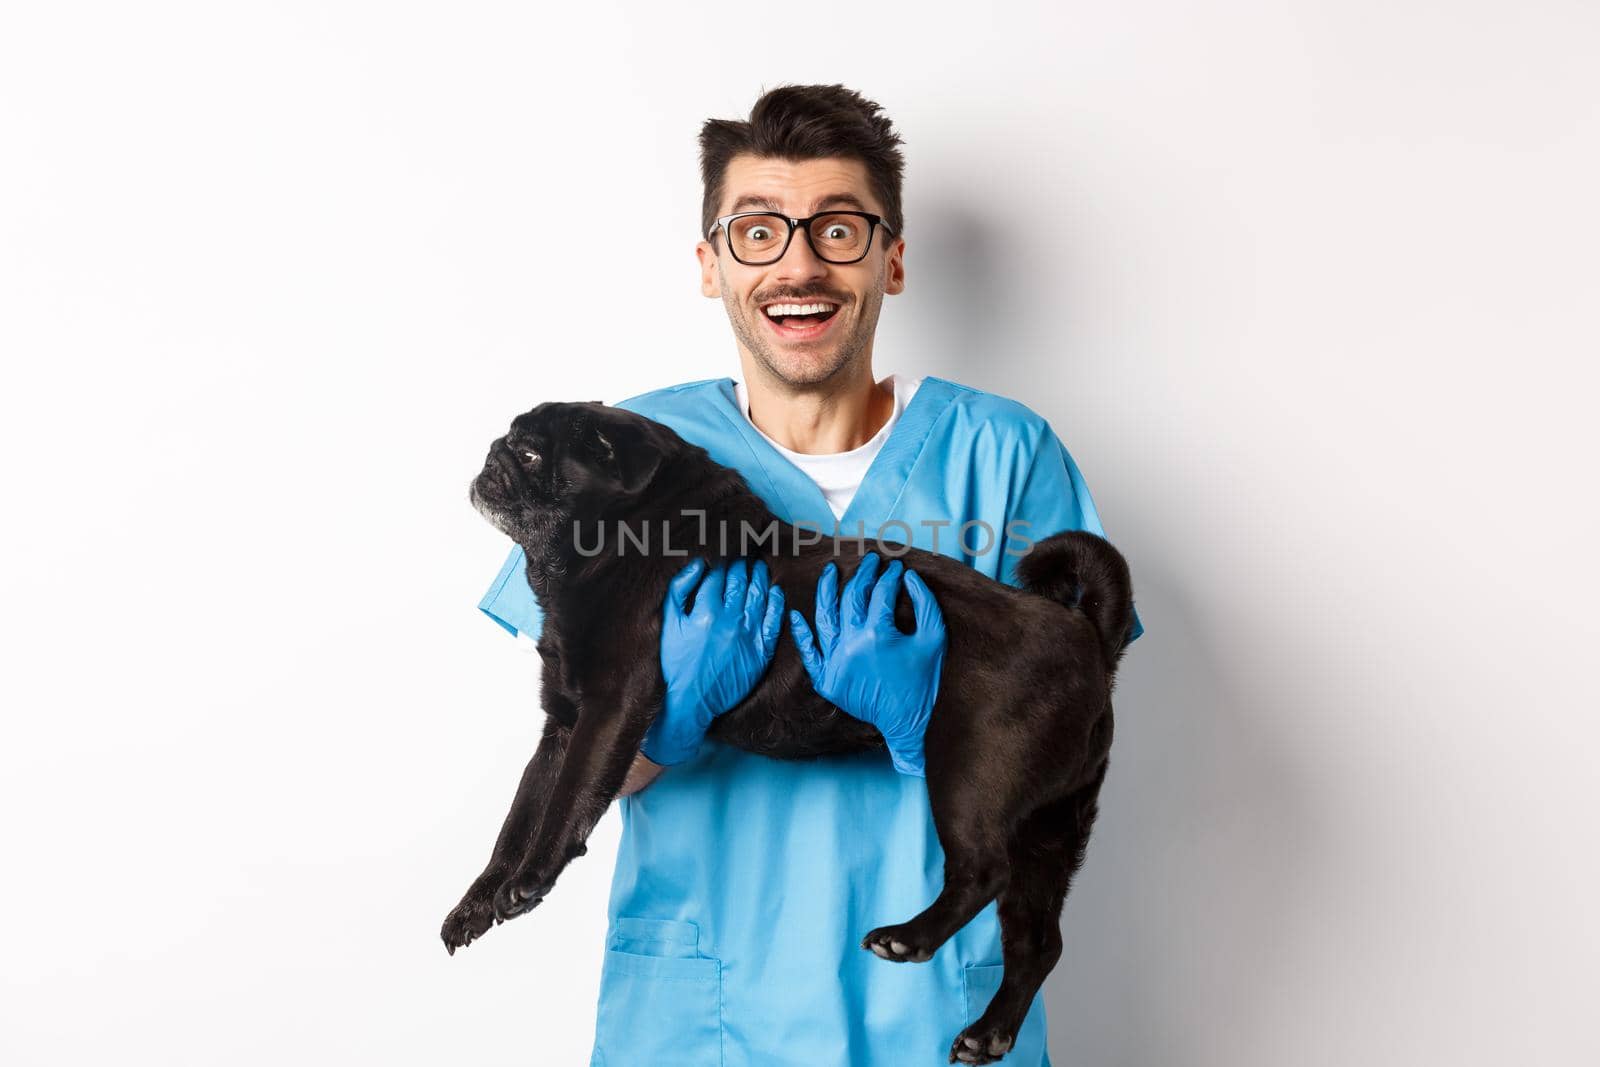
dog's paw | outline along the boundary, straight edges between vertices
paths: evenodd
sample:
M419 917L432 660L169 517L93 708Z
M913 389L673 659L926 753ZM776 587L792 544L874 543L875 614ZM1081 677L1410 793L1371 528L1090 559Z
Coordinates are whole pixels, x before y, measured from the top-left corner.
M954 1041L949 1057L949 1063L988 1064L997 1061L1011 1049L1015 1039L1015 1029L984 1026L981 1020L963 1031Z
M542 885L540 880L530 875L520 872L507 879L496 891L493 898L493 912L500 921L508 920L532 910L540 904L548 893L548 886Z
M894 962L925 962L931 958L938 946L930 946L924 943L908 925L879 927L872 931L863 939L861 946L882 958Z
M448 914L441 929L441 937L448 951L452 956L456 949L467 946L500 921L487 894L470 893Z

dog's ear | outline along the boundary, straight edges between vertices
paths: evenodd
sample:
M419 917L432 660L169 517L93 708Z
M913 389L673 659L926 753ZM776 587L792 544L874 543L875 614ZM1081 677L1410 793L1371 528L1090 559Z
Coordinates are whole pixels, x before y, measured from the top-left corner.
M595 426L591 431L592 440L602 467L625 493L636 493L644 488L654 475L663 458L661 443L648 433L648 424L617 421Z

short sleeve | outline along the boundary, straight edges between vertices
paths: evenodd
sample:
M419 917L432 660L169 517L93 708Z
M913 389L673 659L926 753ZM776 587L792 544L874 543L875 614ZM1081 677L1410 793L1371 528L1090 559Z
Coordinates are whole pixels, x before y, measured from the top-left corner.
M1017 505L1008 518L1006 540L1008 547L1015 540L1036 541L1061 530L1076 529L1107 537L1086 482L1073 458L1053 430L1047 429L1023 485ZM1145 631L1134 605L1132 623L1125 645L1130 644ZM1017 584L1015 574L1017 554L1008 553L1003 564L1008 582ZM1011 527L1018 519L1025 522L1020 540L1012 538Z
M478 606L481 611L513 635L537 641L542 630L543 613L526 577L525 556L522 548L518 546L513 548Z

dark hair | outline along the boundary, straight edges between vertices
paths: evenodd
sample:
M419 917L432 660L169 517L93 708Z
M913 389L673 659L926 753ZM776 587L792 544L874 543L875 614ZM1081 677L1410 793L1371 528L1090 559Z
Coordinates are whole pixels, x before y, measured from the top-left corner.
M785 85L765 91L752 108L748 120L707 119L700 132L701 168L704 189L700 235L703 239L714 224L724 191L727 166L734 155L745 154L796 161L836 157L856 159L864 164L873 193L883 208L885 222L897 237L903 233L901 191L904 160L897 146L903 143L878 104L839 84L827 85Z

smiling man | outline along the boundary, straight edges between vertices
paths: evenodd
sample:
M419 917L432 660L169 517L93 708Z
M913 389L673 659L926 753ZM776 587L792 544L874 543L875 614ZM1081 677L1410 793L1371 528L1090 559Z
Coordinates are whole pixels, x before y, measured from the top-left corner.
M902 961L890 946L861 944L868 930L913 917L940 895L945 873L920 761L921 734L937 683L936 656L865 663L834 703L883 732L887 750L796 763L760 757L705 739L710 720L728 706L676 708L673 694L695 688L683 680L744 670L712 641L685 645L679 628L667 627L678 643L662 649L668 698L625 786L592 1064L614 1067L839 1065L882 1067L966 1061L1048 1066L1043 1001L1031 991L1060 955L1061 890L1078 861L1094 806L1060 822L1056 887L1011 883L925 962ZM1015 586L1017 560L1032 542L1065 528L1104 532L1081 472L1047 422L1022 404L939 378L874 374L872 351L883 299L906 287L900 139L878 105L839 85L776 87L758 100L747 120L708 120L699 136L704 193L698 257L703 295L722 300L737 346L741 377L708 379L642 393L618 404L664 423L736 470L782 520L940 551ZM479 607L514 634L537 638L542 618L518 548L509 556ZM1033 941L1001 937L1000 916ZM1144 632L1136 613L1128 642ZM804 648L805 623L790 619Z

